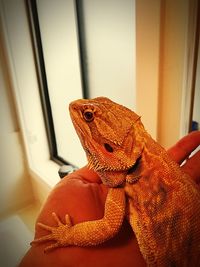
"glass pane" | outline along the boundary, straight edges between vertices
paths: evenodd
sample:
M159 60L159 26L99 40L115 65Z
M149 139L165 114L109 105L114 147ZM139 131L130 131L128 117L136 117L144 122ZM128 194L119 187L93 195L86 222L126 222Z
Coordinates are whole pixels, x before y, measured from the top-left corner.
M113 100L133 109L135 109L135 27L135 1L131 0L122 1L120 0L104 0L100 1L88 0L83 0L83 15L85 27L85 44L87 53L89 94L92 98L99 96L107 96Z
M68 105L72 100L83 97L82 92L81 80L80 73L79 58L75 12L74 1L72 0L60 0L56 1L42 0L38 0L37 4L43 50L47 79L50 100L55 131L58 155L67 161L78 166L80 166L86 163L85 155L72 125L68 110Z
M79 11L81 25L78 31L83 30L80 35L85 34L82 39L84 42L84 69L87 71L85 79L87 79L89 92L89 97L106 96L131 108L135 108L135 6L135 1L130 0L124 1L115 0L99 1L86 0L79 3ZM44 57L47 79L56 139L58 155L67 161L77 166L83 166L86 162L85 155L74 130L68 112L68 104L73 100L83 97L81 81L80 64L78 40L77 20L76 16L75 1L65 0L54 1L42 0L37 0L38 13Z

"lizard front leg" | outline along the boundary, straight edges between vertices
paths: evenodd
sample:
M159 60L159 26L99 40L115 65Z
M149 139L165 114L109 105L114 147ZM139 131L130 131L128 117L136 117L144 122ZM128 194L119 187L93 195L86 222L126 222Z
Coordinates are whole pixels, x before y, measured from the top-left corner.
M125 212L125 194L124 189L120 188L110 188L106 199L104 216L102 219L91 221L83 222L72 226L70 219L68 215L65 216L66 224L63 224L59 219L55 213L52 214L58 225L59 226L53 227L41 223L37 223L40 227L47 230L51 232L50 234L34 240L31 244L36 243L52 240L57 242L45 248L45 251L58 247L69 246L67 245L88 246L97 245L113 237L119 230L122 224L124 218Z

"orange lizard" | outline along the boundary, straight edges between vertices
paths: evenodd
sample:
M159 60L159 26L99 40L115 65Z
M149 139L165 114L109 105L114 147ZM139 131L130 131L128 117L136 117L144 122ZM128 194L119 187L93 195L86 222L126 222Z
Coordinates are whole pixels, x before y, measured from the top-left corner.
M72 120L88 159L88 165L98 173L103 183L110 187L106 201L104 217L100 220L90 221L72 225L68 214L66 217L66 221L64 225L55 213L52 214L59 226L53 227L41 223L37 224L52 233L34 240L33 243L43 242L51 240L57 241L45 249L49 250L58 247L71 245L86 246L97 245L112 238L119 230L126 215L135 234L143 256L148 266L200 266L200 193L197 186L188 175L184 173L176 163L171 160L164 149L150 137L144 128L138 115L132 111L104 97L100 97L92 100L81 99L70 103L70 112Z

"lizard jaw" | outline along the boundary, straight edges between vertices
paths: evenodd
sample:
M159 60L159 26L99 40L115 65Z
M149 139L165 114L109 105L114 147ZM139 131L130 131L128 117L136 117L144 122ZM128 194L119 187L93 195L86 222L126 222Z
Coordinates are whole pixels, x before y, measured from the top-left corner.
M98 172L99 175L103 183L104 184L109 187L111 188L122 187L123 187L126 181L126 173L124 172L107 172L103 171L105 172Z
M100 165L100 164L97 159L93 157L91 153L88 150L86 153L88 157L88 167L93 170L97 172L101 179L103 183L107 186L112 188L124 186L125 183L133 184L139 180L141 176L137 176L132 173L137 169L135 168L137 168L141 158L140 156L131 166L124 168L126 167L121 168L120 170L115 168Z
M93 170L99 172L97 171L101 171L110 172L108 171L117 172L121 172L121 171L125 172L132 168L135 164L135 162L129 166L126 166L122 165L118 168L110 166L104 165L101 164L98 159L94 156L86 149L85 149L88 160L88 167Z

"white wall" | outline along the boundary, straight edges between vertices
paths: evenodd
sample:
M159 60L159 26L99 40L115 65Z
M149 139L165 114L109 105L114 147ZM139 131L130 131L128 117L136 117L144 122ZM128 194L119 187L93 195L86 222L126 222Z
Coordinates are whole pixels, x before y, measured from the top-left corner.
M24 156L20 134L19 128L17 123L14 105L10 88L11 84L10 83L8 74L7 69L7 64L5 59L4 52L2 45L2 40L0 40L0 123L1 127L0 134L0 200L0 217L16 209L28 204L33 198L29 176L25 166L26 166Z
M188 27L191 19L190 10L195 1L183 0L168 0L164 1L158 0L153 1L143 0L136 0L136 110L142 117L144 124L149 132L156 138L158 142L166 148L171 146L187 132L182 130L183 126L189 114L190 104L190 98L188 102L190 95L190 84L187 84L187 76L190 71L190 66L187 61L192 59L191 48L188 44L192 42L190 36L194 32L190 32ZM188 104L188 109L185 108L184 101Z
M87 62L89 93L91 98L99 96L106 96L132 109L135 109L136 98L135 95L135 17L135 1L131 0L122 1L120 0L100 0L102 1L85 0L83 3L83 11L85 26L85 34Z
M152 136L157 140L158 122L158 105L159 83L160 40L160 17L161 7L160 0L151 1L145 0L136 0L136 110L139 115L141 115L142 122L144 123L145 127Z
M162 33L161 37L159 81L159 102L158 139L166 148L171 146L183 135L187 133L181 131L182 126L188 114L184 114L183 109L183 100L186 101L186 96L186 92L190 92L190 85L188 86L186 82L190 66L188 64L188 57L192 56L188 51L192 48L188 46L188 41L190 34L188 27L190 20L190 4L195 1L183 0L179 0L175 1L171 0L165 0L163 8L163 13L161 27ZM191 97L189 93L187 97Z

